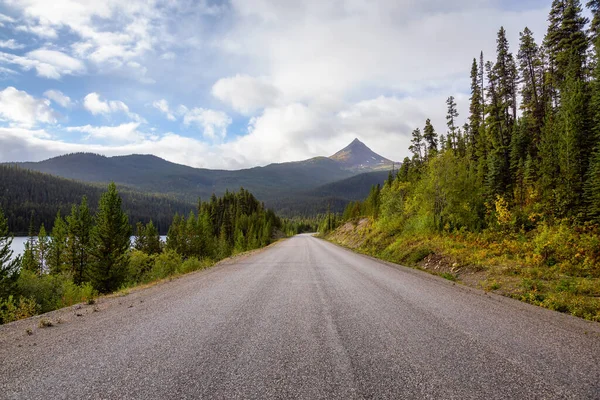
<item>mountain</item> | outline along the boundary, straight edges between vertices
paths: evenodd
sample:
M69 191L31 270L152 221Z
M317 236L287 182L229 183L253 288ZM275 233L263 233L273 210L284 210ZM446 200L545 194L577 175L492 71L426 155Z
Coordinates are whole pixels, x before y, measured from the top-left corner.
M167 195L188 203L196 202L198 198L208 199L213 193L220 197L226 190L233 191L243 187L269 206L279 210L275 204L283 204L282 200L289 199L283 206L293 212L293 206L299 206L298 198L307 202L304 209L325 210L327 205L321 199L328 198L342 208L347 201L362 198L374 181L372 177L340 184L346 188L351 188L361 195L345 196L338 189L327 189L327 185L350 178L366 172L391 170L394 163L371 151L364 143L356 139L348 146L331 157L317 157L302 161L273 164L261 167L232 171L195 168L170 162L152 155L135 155L108 157L89 153L78 153L65 155L38 162L10 163L22 168L80 181L104 184L111 181L135 191ZM383 181L377 177L376 181Z
M87 196L90 209L95 211L101 195L106 191L106 184L99 184L83 183L17 167L0 165L0 206L8 220L9 226L13 233L22 235L27 233L31 216L33 212L34 225L36 232L42 222L49 230L59 209L63 217L70 214L72 204L80 204L83 196ZM175 213L186 215L197 208L196 203L186 202L163 195L154 195L136 192L124 187L118 187L119 192L123 200L123 208L129 216L132 225L139 221L145 223L152 220L161 234L166 234Z
M376 170L391 170L394 166L394 162L381 156L374 152L362 142L355 138L348 146L329 157L347 170L364 172Z
M151 155L136 155L108 157L87 153L77 153L57 157L39 162L15 164L20 167L80 181L105 183L112 181L141 191L168 194L187 201L195 201L199 197L206 198L214 194L221 195L227 190L233 191L243 187L262 200L278 196L279 194L314 187L352 176L352 172L346 170L333 160L323 157L319 157L299 162L291 162L235 171L200 169L173 163Z

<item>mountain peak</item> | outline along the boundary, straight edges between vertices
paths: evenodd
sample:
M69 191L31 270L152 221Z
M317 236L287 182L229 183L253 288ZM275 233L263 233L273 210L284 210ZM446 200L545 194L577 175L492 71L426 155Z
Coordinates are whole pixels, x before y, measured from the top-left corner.
M357 138L356 138L347 146L328 158L332 159L342 165L344 169L353 170L374 170L391 169L394 163L372 151L369 147Z

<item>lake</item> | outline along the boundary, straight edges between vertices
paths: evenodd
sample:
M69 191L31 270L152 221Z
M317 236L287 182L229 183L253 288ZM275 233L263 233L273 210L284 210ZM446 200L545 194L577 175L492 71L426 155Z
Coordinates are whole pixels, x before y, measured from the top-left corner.
M23 253L25 248L25 243L27 242L28 238L29 237L14 237L11 247L14 253L13 254L13 258ZM162 242L166 242L166 236L160 236L160 238ZM131 242L133 243L135 236L131 236Z

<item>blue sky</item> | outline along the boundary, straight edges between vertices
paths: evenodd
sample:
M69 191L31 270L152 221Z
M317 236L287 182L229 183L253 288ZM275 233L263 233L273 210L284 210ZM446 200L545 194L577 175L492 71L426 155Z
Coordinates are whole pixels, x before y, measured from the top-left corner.
M489 59L494 58L495 36L501 24L508 30L513 52L517 51L518 33L528 25L539 40L543 37L550 0L460 0L451 2L428 0L341 0L336 2L271 0L192 1L154 0L108 0L95 2L72 0L6 0L0 6L0 161L35 161L70 152L89 151L107 155L154 154L174 162L200 167L234 169L332 154L357 136L375 151L397 161L407 155L411 131L430 117L439 133L445 133L445 98L455 95L463 118L468 108L469 71L472 58L483 50Z

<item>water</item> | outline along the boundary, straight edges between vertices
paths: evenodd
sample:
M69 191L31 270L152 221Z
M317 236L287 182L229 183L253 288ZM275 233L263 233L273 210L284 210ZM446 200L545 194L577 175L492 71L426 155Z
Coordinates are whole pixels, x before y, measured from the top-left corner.
M11 250L13 250L13 258L18 256L20 255L24 252L25 246L26 241L27 243L28 237L14 237L13 241L11 245ZM163 243L166 242L166 236L160 236L160 238ZM131 242L133 243L135 236L131 236Z

